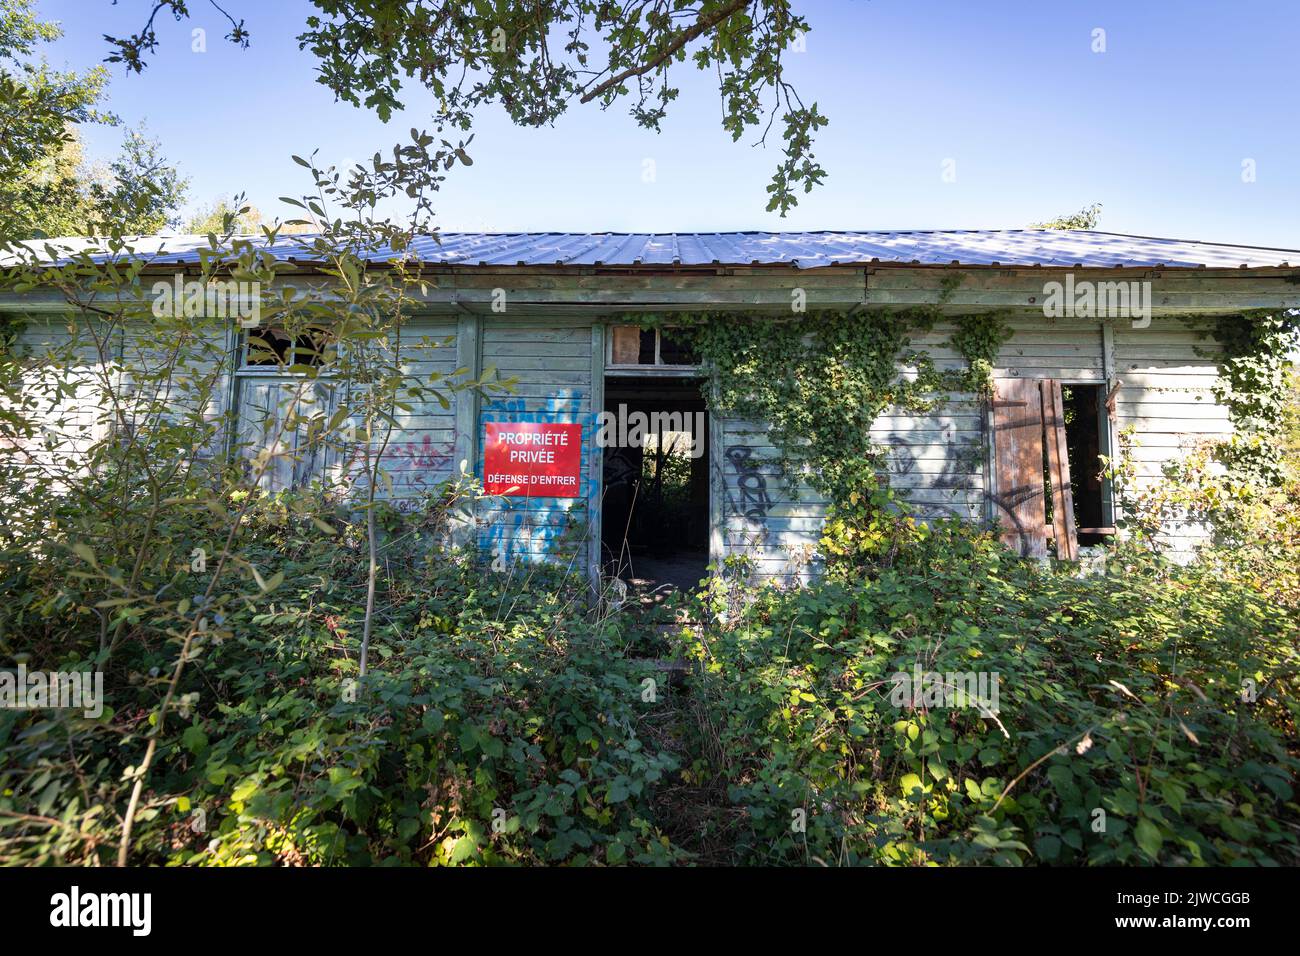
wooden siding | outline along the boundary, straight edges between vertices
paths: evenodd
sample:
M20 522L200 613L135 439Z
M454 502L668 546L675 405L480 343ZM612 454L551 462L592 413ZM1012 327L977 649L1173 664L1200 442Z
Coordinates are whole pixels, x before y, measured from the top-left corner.
M518 497L488 499L479 503L476 514L478 548L494 560L549 561L576 572L589 573L594 560L591 551L599 546L591 531L599 500L598 450L595 446L596 420L593 395L599 392L594 380L603 374L603 363L593 343L594 330L590 322L552 320L542 323L485 318L482 325L481 361L484 368L495 367L502 379L517 379L513 394L483 400L478 417L477 473L482 476L484 438L487 422L566 422L582 424L582 479L578 498Z
M115 433L124 435L144 426L144 403L166 408L164 414L174 419L198 414L214 426L211 439L198 449L197 460L216 457L222 445L221 423L229 407L229 375L230 339L218 334L188 346L183 360L177 361L175 339L156 335L146 326L108 328L85 317L45 313L29 316L15 343L15 351L23 357L22 383L25 394L34 399L42 433L21 443L26 466L36 475L57 462L61 471L71 462L86 459L93 446ZM171 372L155 381L147 376L165 374L170 366Z
M375 493L390 502L399 510L406 511L419 507L423 495L434 492L458 469L457 446L458 431L456 402L472 399L463 393L455 397L442 391L449 404L445 407L431 394L407 410L394 410L392 430L381 424L370 442L370 454L380 455L381 482ZM448 376L459 367L456 321L446 318L413 318L403 329L399 350L403 371L436 389L441 380L433 376ZM355 476L358 493L365 493L366 448L354 444L331 454L316 467L329 467L337 480L345 475ZM359 426L363 423L355 417L348 423ZM336 400L347 403L346 392Z
M480 502L471 540L487 554L531 560L546 558L590 573L597 563L601 459L594 440L595 414L601 410L604 356L602 316L613 316L600 294L566 314L530 315L523 302L555 308L586 289L654 301L740 303L757 299L775 307L793 288L808 286L811 307L848 297L863 273L846 270L821 274L774 273L752 288L753 275L691 276L661 288L664 278L578 279L576 287L540 276L509 292L510 316L479 314L428 316L408 326L408 338L456 336L454 344L407 345L410 367L418 373L495 366L501 377L518 379L514 393L487 400L462 392L448 409L433 401L399 415L383 463L393 483L379 491L405 509L453 475L462 458L481 476L483 435L487 421L576 421L583 425L583 484L578 498L521 498ZM1044 379L1117 385L1113 434L1130 425L1139 432L1131 455L1140 488L1159 480L1165 466L1195 442L1231 433L1226 410L1214 403L1218 345L1200 335L1213 321L1155 317L1145 329L1126 321L1050 320L1029 311L1010 320L1014 335L999 351L993 374L1003 379ZM754 559L759 576L786 583L805 580L818 569L815 554L827 504L802 481L791 488L779 475L766 424L723 418L713 423L714 512L713 558L744 554ZM930 413L887 409L864 438L885 447L885 469L892 484L926 518L989 519L998 509L986 451L989 422L985 406L971 395L955 394ZM89 341L71 341L66 317L50 311L31 317L18 342L38 355L74 347L85 362L84 391L54 402L39 359L30 363L25 381L42 406L46 434L30 444L44 455L80 455L108 428L108 414L94 391L98 358ZM224 416L235 393L244 407L269 405L271 380L234 373L234 335L212 343L211 360L223 371L204 414ZM946 344L954 326L945 321L913 337L912 346L928 353L940 368L962 369L965 360ZM160 344L145 335L119 337L113 373L160 360ZM1043 277L985 275L967 297L1030 295ZM1175 554L1189 555L1204 530L1175 521L1162 539ZM874 273L866 277L872 301L924 299ZM471 283L461 274L455 287L480 287L487 303L491 282L503 282L504 273ZM1257 280L1241 286L1243 300L1259 295ZM1193 294L1192 282L1213 283L1180 276L1179 287ZM245 413L242 436L256 423ZM330 465L351 467L346 456ZM190 378L205 374L196 364Z
M22 363L21 386L24 398L31 402L23 417L39 424L36 433L16 441L11 462L21 467L32 481L45 482L51 474L65 473L69 462L85 465L90 446L108 434L110 414L103 400L105 380L115 382L118 374L113 363L121 343L114 337L103 354L76 319L68 315L29 315L13 346Z
M1191 320L1155 317L1148 328L1133 328L1129 322L1115 322L1114 335L1115 376L1119 387L1115 395L1115 430L1136 429L1128 452L1135 474L1135 490L1148 489L1162 478L1165 467L1199 442L1228 437L1232 431L1226 408L1216 403L1213 390L1223 349L1208 333L1214 324L1210 319ZM1190 559L1196 546L1206 538L1204 527L1184 521L1172 521L1158 540L1175 558Z
M780 455L765 424L724 417L719 423L720 447L715 449L714 470L723 476L717 487L722 506L724 556L745 555L755 562L756 576L782 583L804 581L819 569L818 545L829 502L797 474L790 480L780 472ZM951 395L952 402L928 411L889 410L876 419L865 439L884 451L884 475L900 497L907 501L922 519L957 518L980 521L985 515L985 424L981 407L970 395Z
M941 403L931 412L888 411L873 424L870 438L886 447L891 484L925 518L960 518L966 520L992 520L1011 503L999 502L989 474L989 422L985 404L970 393L950 393L939 397ZM1000 348L992 371L996 379L1057 379L1065 382L1102 383L1105 379L1103 336L1101 322L1086 320L1054 320L1033 316L1017 316L1007 320L1013 334ZM948 344L956 325L946 320L911 338L911 347L928 355L940 371L964 370L966 360ZM903 375L914 375L914 370L903 368Z
M816 550L828 503L797 474L788 479L780 473L779 452L770 440L768 425L720 415L715 432L717 439L712 448L714 485L720 501L722 557L743 556L753 563L754 577L783 584L807 581L817 571Z

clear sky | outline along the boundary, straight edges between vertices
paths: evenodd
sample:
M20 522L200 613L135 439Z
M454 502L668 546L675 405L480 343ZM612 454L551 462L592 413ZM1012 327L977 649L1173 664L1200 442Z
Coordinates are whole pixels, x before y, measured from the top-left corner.
M453 172L438 203L440 227L447 230L613 230L1013 228L1103 202L1100 229L1300 249L1300 0L1178 0L975 2L956 0L817 0L795 4L811 21L806 52L790 55L790 74L806 103L815 100L830 119L815 148L829 178L784 219L764 211L767 184L779 156L775 140L763 149L732 141L719 127L720 105L710 77L687 65L676 70L682 92L659 135L638 128L624 111L575 106L550 129L518 129L496 110L481 115L471 153L475 164ZM427 127L427 96L420 90L387 128L368 112L338 103L314 78L315 59L293 42L311 6L303 0L222 0L251 30L251 47L242 51L223 41L224 22L205 0L193 0L190 24L159 17L160 49L142 75L129 75L114 64L108 105L131 125L143 119L190 182L195 204L242 191L268 215L293 216L275 197L301 193L308 184L289 156L318 148L329 161L359 160L404 138L410 126ZM141 27L150 4L144 0L39 0L42 14L61 21L67 36L51 49L54 62L84 68L106 55L102 34L125 35ZM96 129L87 136L93 155L114 153L120 132ZM192 27L207 27L207 53L190 52ZM1105 53L1092 52L1096 28L1105 30ZM1255 182L1242 182L1244 160L1254 160ZM954 160L955 182L943 182L944 161ZM654 182L642 181L646 159L654 160Z

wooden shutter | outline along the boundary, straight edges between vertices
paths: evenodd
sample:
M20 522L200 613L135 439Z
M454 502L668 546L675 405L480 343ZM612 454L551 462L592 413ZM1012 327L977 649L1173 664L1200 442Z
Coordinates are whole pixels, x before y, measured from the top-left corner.
M996 471L993 495L994 517L1003 527L1002 540L1022 557L1046 558L1046 521L1043 461L1043 433L1042 392L1038 380L1000 379L995 382L995 393L992 405Z
M992 403L995 459L994 518L1003 526L1003 542L1024 557L1043 558L1047 556L1046 483L1050 479L1053 497L1051 537L1055 540L1057 557L1068 560L1077 560L1078 553L1065 428L1061 385L1058 380L1000 379L995 382L995 395Z
M336 406L334 385L325 381L285 376L244 377L240 388L239 446L251 469L259 453L264 450L271 456L260 470L259 487L272 492L305 487L315 478L322 477L326 459L325 449L319 435L313 436L309 420L313 418L328 420Z
M1059 380L1041 380L1042 404L1047 460L1047 472L1053 495L1053 533L1058 558L1074 561L1078 559L1078 549L1064 415L1062 390Z

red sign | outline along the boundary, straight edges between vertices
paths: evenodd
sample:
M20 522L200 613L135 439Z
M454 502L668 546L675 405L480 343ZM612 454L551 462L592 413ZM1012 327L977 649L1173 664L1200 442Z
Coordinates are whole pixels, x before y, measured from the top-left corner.
M533 497L579 497L581 470L581 424L540 422L533 423L487 422L484 461L484 489L486 493Z

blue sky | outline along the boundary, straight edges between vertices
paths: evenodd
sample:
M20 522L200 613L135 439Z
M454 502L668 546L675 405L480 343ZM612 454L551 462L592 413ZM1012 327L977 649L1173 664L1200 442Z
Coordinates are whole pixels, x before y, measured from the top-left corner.
M455 170L438 202L440 227L449 230L612 230L1013 228L1103 202L1102 230L1300 248L1300 134L1295 67L1300 5L1293 0L1224 0L1220 2L923 2L919 0L818 0L797 5L811 20L806 52L790 55L790 78L830 119L815 148L829 178L784 219L764 211L766 185L778 159L777 144L732 143L719 124L720 106L709 75L679 67L681 93L659 135L638 128L624 111L575 106L550 129L517 129L496 109L481 115L471 152L475 165ZM223 21L205 0L192 0L192 23L159 22L160 49L142 76L113 69L108 105L131 124L144 120L190 180L195 204L242 191L268 215L293 215L275 197L298 194L308 185L289 155L318 149L330 161L361 159L402 139L411 125L427 127L427 97L419 90L388 127L367 112L338 103L315 81L313 57L293 42L311 6L301 0L229 0L222 4L250 28L251 47L242 51L223 41ZM53 62L84 68L106 55L102 34L126 35L144 23L148 0L40 0L40 12L62 22L67 36L49 51ZM87 137L93 155L115 152L120 132L94 129ZM191 53L190 29L207 27L207 53ZM1105 29L1106 52L1091 51L1096 28ZM1242 162L1254 160L1256 181L1242 182ZM944 160L955 160L956 182L943 182ZM646 159L654 160L654 182L642 181Z

